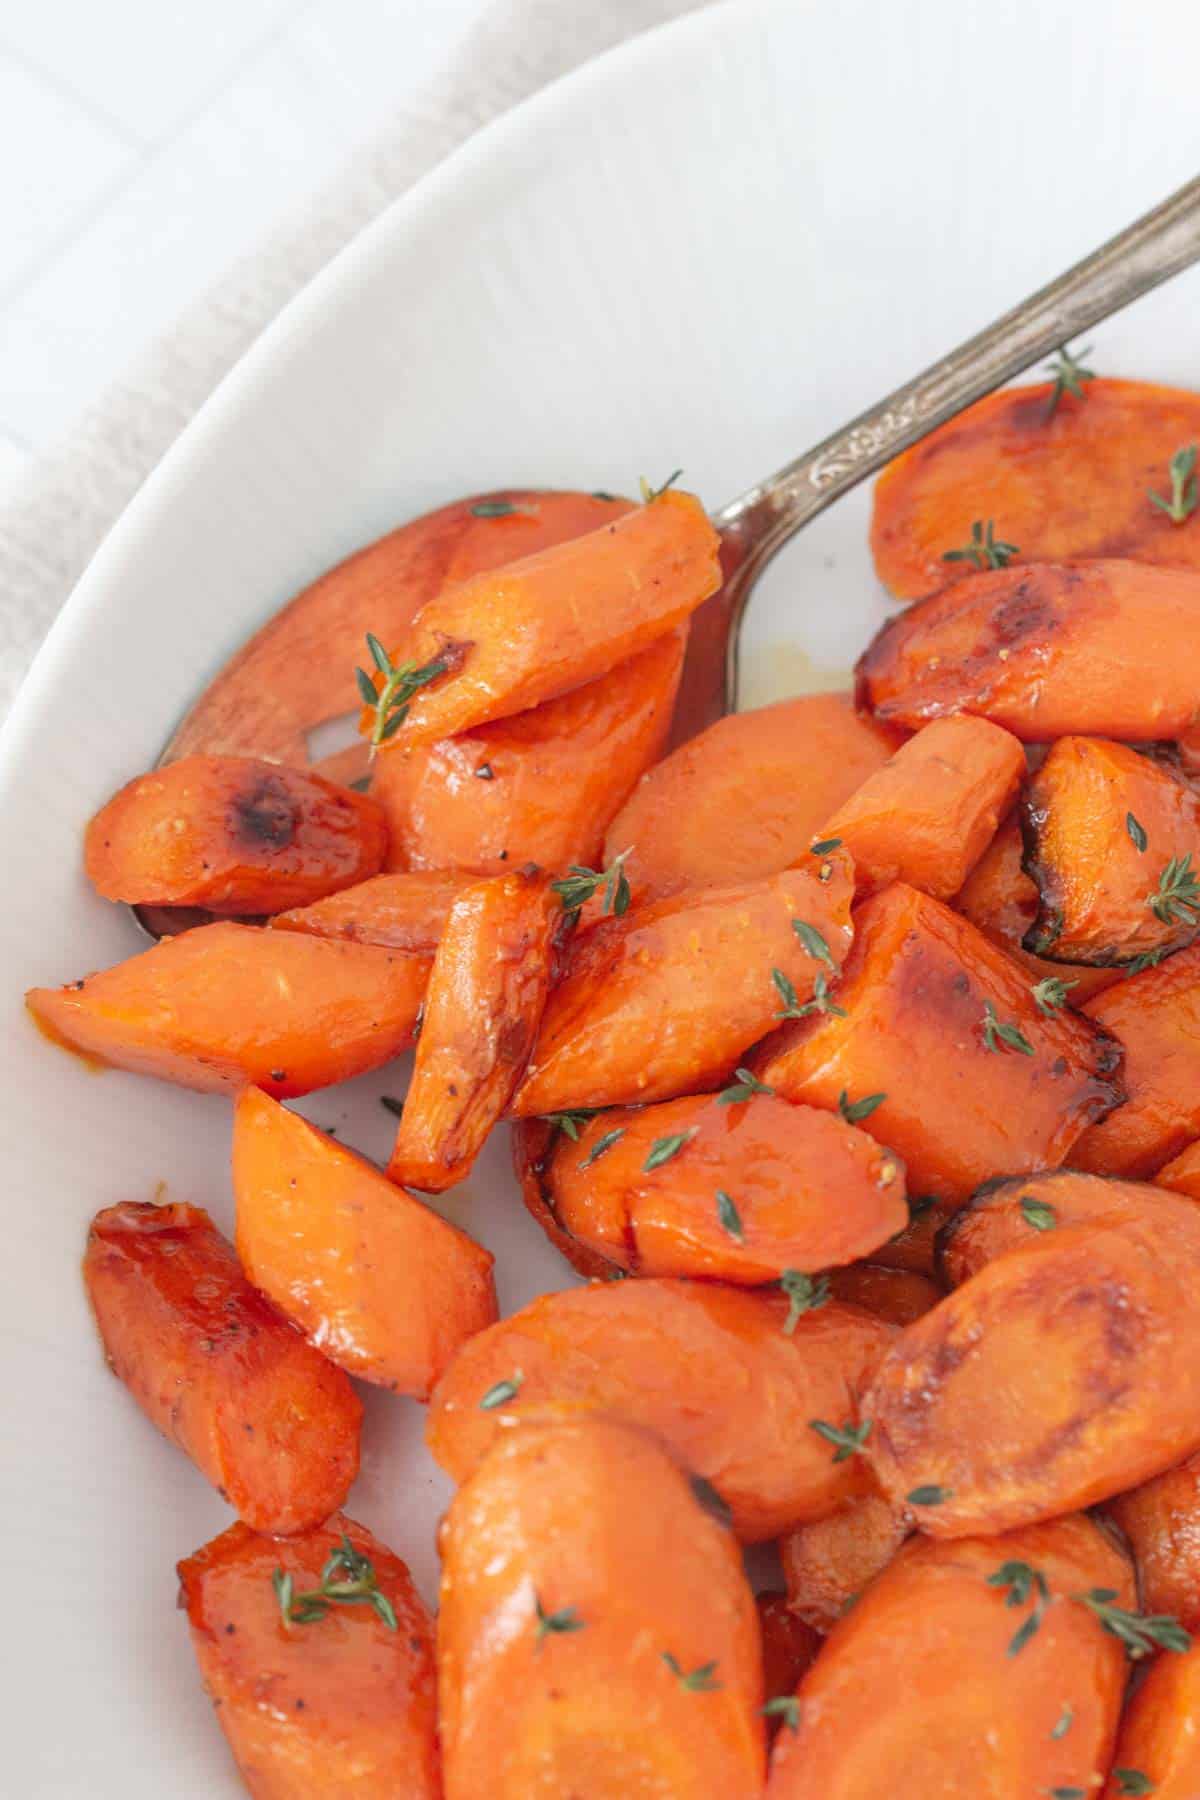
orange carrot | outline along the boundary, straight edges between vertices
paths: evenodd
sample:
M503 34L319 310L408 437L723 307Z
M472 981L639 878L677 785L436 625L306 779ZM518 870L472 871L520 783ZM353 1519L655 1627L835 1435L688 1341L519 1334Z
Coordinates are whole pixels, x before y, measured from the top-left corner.
M311 905L277 914L270 922L271 928L432 956L438 944L453 902L474 879L470 874L452 871L381 874Z
M852 1497L841 1509L825 1518L796 1527L779 1540L779 1552L788 1591L788 1603L794 1614L822 1633L829 1633L891 1559L911 1532L911 1521L904 1508L895 1506L876 1491L868 1491Z
M201 1209L179 1204L160 1206L128 1202L101 1211L91 1223L83 1275L108 1362L158 1429L179 1446L253 1530L282 1534L310 1530L341 1504L358 1470L361 1405L347 1377L311 1347L247 1281L230 1246Z
M373 1166L255 1088L247 1088L236 1104L233 1141L233 1184L237 1207L237 1249L248 1276L326 1355L356 1376L425 1400L463 1342L497 1318L492 1255L419 1201L393 1186Z
M1126 1536L1134 1556L1143 1604L1149 1613L1174 1616L1186 1630L1200 1631L1200 1451L1173 1467L1106 1503L1105 1509Z
M763 1689L769 1709L772 1700L790 1696L817 1653L821 1642L819 1634L790 1608L786 1592L759 1592L755 1599L762 1647L763 1673ZM767 1732L769 1741L784 1724L784 1719L777 1710L767 1711Z
M59 989L31 988L25 1000L36 1023L51 1039L100 1062L205 1091L233 1091L252 1083L279 1097L298 1095L351 1078L383 1064L409 1045L428 977L429 960L390 951L224 922L189 930L117 965Z
M1088 1172L1150 1177L1200 1133L1200 945L1195 945L1088 1001L1084 1010L1099 1026L1115 1035L1124 1046L1123 1080L1129 1097L1111 1118L1093 1125L1080 1140L1071 1159Z
M1119 1226L1125 1219L1161 1218L1163 1230L1169 1233L1178 1215L1177 1201L1143 1184L1082 1174L1072 1169L1059 1169L1016 1178L1002 1178L984 1183L968 1204L944 1223L937 1237L937 1269L948 1287L957 1287L998 1256L1036 1244L1042 1235L1066 1227L1096 1224Z
M558 1126L539 1119L515 1121L512 1127L512 1146L514 1170L527 1211L572 1267L589 1279L611 1279L619 1277L621 1272L609 1258L576 1239L561 1226L550 1203L546 1186L546 1171L552 1148L557 1142Z
M827 1279L833 1297L847 1304L857 1305L902 1328L929 1310L942 1299L942 1290L926 1275L918 1271L888 1266L877 1261L860 1261L843 1268L830 1269Z
M1185 1195L1193 1199L1200 1200L1200 1139L1189 1145L1158 1172L1154 1179L1156 1184Z
M1103 1800L1113 1800L1133 1794L1153 1795L1155 1800L1193 1800L1200 1791L1200 1737L1195 1726L1200 1709L1200 1644L1183 1654L1167 1653L1159 1656L1129 1702L1117 1743L1110 1779L1103 1792Z

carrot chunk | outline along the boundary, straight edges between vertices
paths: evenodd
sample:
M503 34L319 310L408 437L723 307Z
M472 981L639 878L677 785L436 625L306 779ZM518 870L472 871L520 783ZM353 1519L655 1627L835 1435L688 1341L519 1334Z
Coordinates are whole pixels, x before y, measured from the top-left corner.
M475 879L467 872L440 871L382 874L309 905L280 913L270 921L271 928L433 957L453 902Z
M769 1707L771 1700L790 1696L817 1653L821 1640L819 1634L790 1608L786 1592L758 1592L755 1600L762 1646L763 1690ZM776 1712L767 1712L768 1741L784 1724L784 1719Z
M833 1297L845 1303L859 1306L897 1326L905 1326L931 1309L944 1296L937 1284L926 1275L916 1270L889 1266L877 1261L859 1261L842 1268L830 1269L827 1279Z
M1169 1652L1158 1657L1128 1704L1113 1758L1113 1770L1101 1800L1113 1800L1133 1794L1153 1795L1155 1800L1192 1800L1200 1791L1200 1738L1195 1725L1200 1712L1200 1644L1181 1654Z
M527 1423L501 1440L457 1493L442 1528L443 1575L438 1630L438 1690L447 1800L530 1800L530 1796L575 1796L579 1800L756 1800L763 1780L762 1657L754 1602L732 1537L699 1503L686 1478L651 1438L610 1420Z
M419 1201L394 1186L370 1164L258 1090L248 1088L235 1107L232 1168L237 1211L237 1249L248 1276L327 1356L354 1375L424 1400L463 1343L498 1317L491 1254Z
M558 1136L558 1125L539 1119L515 1121L512 1126L512 1152L514 1172L521 1189L525 1207L535 1222L572 1267L587 1278L608 1280L620 1277L621 1272L607 1256L574 1237L562 1227L550 1203L546 1180L546 1170ZM577 1128L573 1118L570 1127Z
M1138 1572L1141 1597L1148 1613L1174 1616L1187 1630L1200 1631L1200 1451L1139 1486L1109 1500L1104 1508L1128 1538Z
M238 1523L177 1566L199 1671L248 1790L258 1800L380 1800L387 1794L411 1800L440 1800L442 1792L438 1757L433 1623L403 1562L361 1526L338 1513L326 1525L284 1542L263 1538ZM372 1581L395 1622L394 1626L369 1603L328 1605L317 1618L286 1622L274 1579L278 1570L290 1578L294 1595L319 1592L326 1580L370 1588ZM331 1559L345 1556L347 1543L353 1558L366 1558L370 1573L341 1560L327 1578Z
M1046 1015L1035 1004L1027 972L948 907L898 882L855 909L855 941L835 995L843 1016L822 1013L781 1027L751 1060L758 1078L789 1099L837 1108L904 1158L910 1192L963 1200L991 1174L1056 1165L1066 1159L1085 1127L1117 1103L1123 1092L1115 1076L1120 1047L1089 1021L1067 1010Z
M162 1206L128 1202L104 1210L92 1221L84 1264L85 1283L109 1364L159 1430L179 1446L253 1530L285 1534L310 1530L341 1504L358 1470L361 1405L346 1375L313 1349L248 1282L231 1247L200 1208L177 1204Z
M802 1520L822 1517L860 1489L866 1478L855 1455L841 1457L809 1423L816 1418L839 1430L856 1422L856 1393L895 1334L881 1319L829 1302L683 1282L651 1279L580 1288L543 1296L466 1344L435 1391L426 1427L430 1450L455 1480L464 1480L494 1440L523 1420L545 1414L606 1413L654 1432L686 1467L712 1484L729 1508L738 1537L759 1542Z
M1154 1179L1156 1184L1200 1201L1200 1140L1190 1144L1158 1172Z
M1113 1115L1091 1126L1076 1146L1072 1159L1079 1168L1098 1173L1144 1178L1153 1175L1200 1133L1200 945L1192 945L1158 966L1146 969L1087 1002L1085 1013L1124 1045L1123 1081L1129 1098Z
M204 1091L235 1091L251 1083L279 1097L303 1094L379 1067L410 1045L428 977L429 959L380 949L222 922L187 931L119 964L57 989L31 988L25 1000L36 1023L55 1041L104 1063Z
M829 1633L875 1577L887 1566L913 1528L905 1508L896 1506L878 1492L870 1491L852 1497L841 1509L823 1519L798 1526L779 1539L779 1552L787 1587L789 1606L796 1615L821 1633Z

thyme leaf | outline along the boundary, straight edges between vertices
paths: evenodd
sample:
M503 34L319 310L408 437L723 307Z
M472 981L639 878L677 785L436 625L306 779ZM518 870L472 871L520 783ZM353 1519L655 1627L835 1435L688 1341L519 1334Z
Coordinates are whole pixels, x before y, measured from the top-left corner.
M977 519L972 524L970 541L965 545L942 554L942 560L949 562L969 561L977 569L1002 569L1019 553L1019 546L994 538L994 522L990 519L985 522Z
M1147 496L1153 505L1165 513L1175 525L1181 525L1195 511L1198 503L1196 471L1197 445L1191 444L1176 451L1167 467L1171 482L1171 494L1169 499L1152 490L1147 490Z
M872 1421L866 1420L856 1426L850 1420L842 1427L834 1426L823 1420L809 1420L809 1427L828 1442L835 1446L835 1453L832 1460L836 1464L846 1461L855 1454L861 1452L872 1430Z
M801 1271L785 1269L780 1277L780 1287L789 1299L789 1310L783 1326L784 1335L792 1336L799 1320L806 1312L819 1309L832 1298L828 1278L824 1276L813 1277Z

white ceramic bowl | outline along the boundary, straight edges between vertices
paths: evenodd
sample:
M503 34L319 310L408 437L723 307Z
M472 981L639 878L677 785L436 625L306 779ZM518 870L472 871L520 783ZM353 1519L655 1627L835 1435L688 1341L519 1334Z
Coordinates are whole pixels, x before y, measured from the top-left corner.
M1197 14L1176 4L1105 0L1054 8L1036 0L742 4L702 12L597 61L476 138L361 237L280 318L197 418L111 535L47 642L6 730L0 755L0 833L6 877L0 920L0 1136L5 1152L0 1638L8 1728L1 1786L21 1796L208 1800L240 1789L197 1679L175 1596L173 1563L228 1523L228 1510L141 1415L103 1366L77 1274L87 1218L101 1205L167 1188L229 1220L227 1104L121 1074L94 1075L38 1038L19 1005L26 984L66 980L138 948L130 922L85 889L78 855L83 822L117 785L152 762L178 713L249 629L325 565L394 523L461 492L509 483L624 488L683 463L686 482L715 504L826 432L1197 171ZM865 549L865 494L821 521L778 565L751 619L748 688L755 699L836 680L883 611ZM416 1404L370 1395L364 1473L350 1506L410 1561L431 1598L437 1581L432 1529L448 1490L423 1450ZM495 1248L506 1309L571 1277L524 1217L499 1144L446 1210ZM1198 279L1190 276L1097 333L1096 368L1200 383ZM384 1152L391 1128L376 1096L402 1087L401 1071L309 1100L304 1110L370 1153Z

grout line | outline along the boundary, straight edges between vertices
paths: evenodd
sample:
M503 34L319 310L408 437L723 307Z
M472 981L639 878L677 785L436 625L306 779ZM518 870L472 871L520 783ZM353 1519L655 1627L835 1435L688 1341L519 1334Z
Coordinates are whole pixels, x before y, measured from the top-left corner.
M56 71L32 57L22 48L0 33L0 52L50 89L61 99L67 101L90 118L91 122L118 139L128 150L143 150L147 142L114 115L79 91Z

